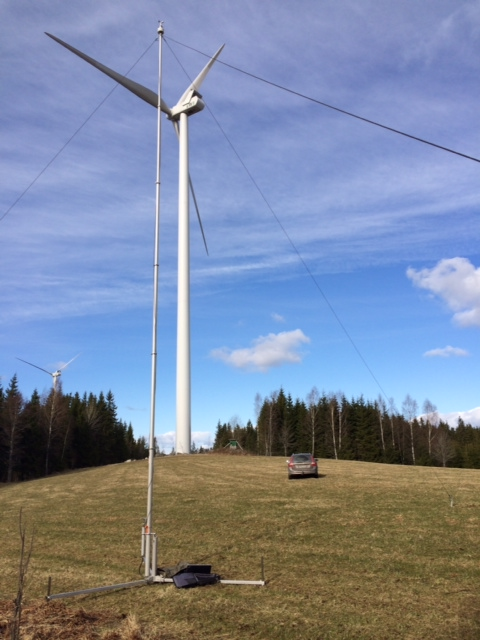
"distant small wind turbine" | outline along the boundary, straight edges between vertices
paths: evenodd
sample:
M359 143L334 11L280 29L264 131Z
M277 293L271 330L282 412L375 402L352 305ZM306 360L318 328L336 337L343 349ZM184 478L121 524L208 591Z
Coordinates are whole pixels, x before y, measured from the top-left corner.
M57 369L56 371L52 372L20 358L17 359L46 373L52 376L53 382L53 389L55 393L57 389L57 380L61 375L63 370L67 368L67 366L73 362L80 354L78 354L68 362Z

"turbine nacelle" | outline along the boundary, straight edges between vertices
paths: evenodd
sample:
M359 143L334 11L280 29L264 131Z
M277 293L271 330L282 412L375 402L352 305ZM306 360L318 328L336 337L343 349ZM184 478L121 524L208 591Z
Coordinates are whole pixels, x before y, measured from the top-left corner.
M171 109L170 115L167 115L168 119L173 121L177 121L182 113L185 113L188 117L203 110L205 105L200 94L195 90L193 89L188 92L184 103L179 103Z

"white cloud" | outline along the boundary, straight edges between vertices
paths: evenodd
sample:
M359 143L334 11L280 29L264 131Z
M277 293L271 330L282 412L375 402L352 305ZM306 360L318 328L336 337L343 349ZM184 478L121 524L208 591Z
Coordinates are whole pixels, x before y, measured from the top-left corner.
M168 454L175 449L176 435L175 431L171 431L163 433L157 435L157 443L161 451ZM191 440L197 448L202 447L207 448L211 448L213 444L212 435L210 432L204 431L193 431Z
M407 58L423 61L426 65L438 64L447 55L452 58L452 48L455 56L465 64L476 64L476 59L472 60L468 54L472 51L473 44L478 38L480 15L478 9L478 2L472 3L457 3L461 5L435 23L428 36L411 45L411 51L406 53Z
M439 418L443 421L448 423L452 427L456 427L458 424L458 419L461 418L465 424L470 424L475 427L480 427L480 406L471 410L461 412L439 413Z
M285 322L285 318L281 315L275 312L271 314L272 319L276 322L280 323L284 323Z
M298 352L301 345L311 341L299 328L293 331L276 334L271 333L266 336L261 336L255 339L251 347L232 350L226 347L212 350L210 355L236 368L248 370L265 372L274 367L278 367L284 364L301 362L302 354Z
M439 348L433 349L428 351L423 354L426 357L465 357L469 355L468 351L460 348L449 346L444 347L446 348Z
M415 285L431 292L444 300L450 309L454 311L454 321L461 326L480 326L480 268L475 268L473 264L466 258L455 257L455 258L441 260L433 269L424 269L417 271L412 268L407 269L407 275Z

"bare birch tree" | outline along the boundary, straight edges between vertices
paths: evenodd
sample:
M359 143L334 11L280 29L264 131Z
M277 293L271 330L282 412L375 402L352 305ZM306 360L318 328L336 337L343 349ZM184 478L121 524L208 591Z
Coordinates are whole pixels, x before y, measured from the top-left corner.
M396 412L396 410L395 403L393 398L389 398L389 405L388 412L391 429L392 444L392 448L395 449L394 423L393 419Z
M261 409L263 404L263 400L261 395L258 391L255 396L254 403L254 408L256 425L255 426L256 430L257 444L257 452L260 452L259 431L260 431L258 426Z
M380 394L375 402L375 409L376 407L379 423L380 431L382 447L384 454L386 449L385 444L384 432L383 423L383 419L386 412L386 404L382 396Z
M265 456L271 456L272 454L273 440L274 436L275 424L274 422L275 418L275 414L276 404L278 396L278 392L274 391L276 392L271 392L269 399L265 401L267 405L267 422L265 432Z
M311 443L311 452L313 456L315 455L316 437L318 429L318 418L317 420L319 409L319 394L318 389L314 386L307 396L308 426L308 432Z
M432 451L434 458L440 462L444 468L447 466L447 462L455 457L456 453L454 444L446 429L440 428L437 432L435 440L432 447Z
M96 398L90 393L88 400L85 404L85 418L86 422L93 431L95 431L101 423L101 417L100 412Z
M346 421L346 414L344 410L344 403L345 399L344 395L341 391L337 391L335 395L337 403L338 432L338 452L340 452L342 448L342 439L345 425Z
M402 411L404 416L408 423L410 428L411 450L412 456L412 460L414 465L416 464L415 453L414 433L413 428L413 424L418 412L418 405L417 401L412 398L408 393L402 405Z
M425 419L427 427L428 449L429 456L433 455L432 454L432 441L435 436L434 429L438 426L439 418L437 408L429 399L426 399L423 404L423 411L425 415Z
M328 403L330 422L331 430L332 434L332 438L334 453L334 458L338 459L337 443L336 439L335 426L336 425L335 414L337 407L337 402L336 398L334 394L329 394L328 399Z
M45 476L49 476L52 450L52 444L55 437L62 437L61 431L63 432L64 449L68 435L68 420L62 402L63 398L61 382L57 380L57 384L53 388L46 398L44 404L44 411L46 426L47 438L45 460Z
M18 578L18 585L17 594L14 603L14 614L13 619L10 625L10 636L12 640L20 640L21 634L21 623L24 595L28 570L33 549L33 544L35 531L33 530L29 544L27 544L26 534L27 528L22 521L22 509L20 509L19 520L19 530L21 546L20 549L20 556Z
M285 457L287 456L290 449L293 443L292 428L287 416L284 415L280 426L279 435L280 442L282 445Z

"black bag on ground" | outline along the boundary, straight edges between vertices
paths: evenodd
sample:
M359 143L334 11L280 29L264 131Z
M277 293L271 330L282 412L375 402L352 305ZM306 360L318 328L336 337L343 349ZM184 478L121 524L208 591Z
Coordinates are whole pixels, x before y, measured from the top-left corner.
M177 588L190 588L218 583L220 577L216 574L208 573L199 573L183 572L173 576L173 582Z
M211 565L201 564L193 564L183 561L182 561L173 566L163 568L158 566L157 571L157 575L161 575L167 578L172 578L176 575L182 573L192 573L211 574Z

